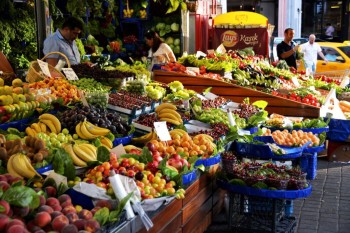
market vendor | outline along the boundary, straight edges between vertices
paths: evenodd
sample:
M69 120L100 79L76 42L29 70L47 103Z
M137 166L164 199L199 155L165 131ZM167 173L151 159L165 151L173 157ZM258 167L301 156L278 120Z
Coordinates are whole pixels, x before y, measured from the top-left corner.
M169 62L176 62L176 58L172 50L169 45L168 45L164 42L162 40L159 36L155 31L150 30L145 33L145 39L146 43L150 48L148 55L148 57L152 59L152 65L157 64L163 64Z
M79 35L83 29L84 25L80 19L73 17L68 17L64 22L61 27L61 28L57 30L54 34L45 39L44 44L43 52L45 55L51 52L58 52L62 53L67 56L71 65L75 65L80 63L80 54L75 40ZM66 61L63 57L57 54L53 54L46 58L46 62L52 66L56 66L59 60Z
M294 33L294 29L290 28L286 28L284 32L284 39L281 43L277 45L277 54L279 59L281 60L285 60L288 65L288 66L293 67L296 69L297 69L296 60L296 51L298 50L299 46L299 45L294 43L293 41Z

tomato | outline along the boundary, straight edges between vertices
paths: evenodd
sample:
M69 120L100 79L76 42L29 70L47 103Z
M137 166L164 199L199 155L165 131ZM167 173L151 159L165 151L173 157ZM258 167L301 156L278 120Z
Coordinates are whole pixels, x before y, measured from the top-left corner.
M302 102L308 104L309 104L310 101L309 98L306 97L302 99Z
M289 99L294 101L298 100L294 97L290 96Z

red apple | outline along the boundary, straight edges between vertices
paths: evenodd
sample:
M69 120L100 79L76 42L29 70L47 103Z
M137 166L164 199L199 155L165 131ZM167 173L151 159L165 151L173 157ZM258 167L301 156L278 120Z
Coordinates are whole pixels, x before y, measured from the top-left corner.
M153 143L149 142L146 144L146 145L151 152L152 152L156 151L156 147Z
M181 158L182 157L178 154L173 154L172 157L173 158L176 160L180 160Z

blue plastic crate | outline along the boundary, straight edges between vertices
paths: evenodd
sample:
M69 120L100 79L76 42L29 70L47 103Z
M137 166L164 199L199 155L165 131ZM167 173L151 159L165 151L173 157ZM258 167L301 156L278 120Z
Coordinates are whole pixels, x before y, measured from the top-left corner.
M311 153L313 154L306 153L302 155L300 159L300 165L299 163L302 172L304 172L307 174L306 178L310 180L314 180L316 178L317 172L317 153Z

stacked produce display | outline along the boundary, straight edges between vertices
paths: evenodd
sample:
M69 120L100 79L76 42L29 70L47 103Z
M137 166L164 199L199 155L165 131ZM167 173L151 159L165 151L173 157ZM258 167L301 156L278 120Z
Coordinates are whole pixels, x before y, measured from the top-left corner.
M126 218L124 207L130 198L134 206L138 200L147 203L148 198L155 202L168 198L186 199L186 192L204 175L214 173L227 189L238 187L269 192L294 192L311 190L309 170L315 170L315 163L305 165L303 161L311 159L314 154L324 148L329 121L323 118L311 119L293 119L267 111L270 102L261 99L257 101L250 97L236 103L226 96L216 95L207 87L199 91L192 90L176 80L167 84L151 81L144 63L126 65L121 62L112 64L105 60L94 68L83 65L72 66L80 80L70 81L63 79L46 78L38 82L27 84L15 79L11 86L0 86L1 113L0 156L1 160L0 191L0 232L39 232L43 231L76 232L83 230L90 232L109 232L110 227L117 228ZM337 87L340 83L323 77L312 79L304 74L273 67L260 57L238 51L234 51L224 55L214 54L199 59L191 55L179 59L179 63L168 63L161 68L166 71L180 72L206 79L214 79L223 83L233 83L256 89L319 108L326 100L326 93L318 88L335 88L339 95L347 90ZM110 181L111 172L128 180L135 185L135 190L122 200ZM101 199L93 203L88 190L92 188L98 190ZM271 160L294 160L291 166L274 164ZM349 103L344 100L339 103L342 110L347 111ZM188 65L199 67L200 74L186 69ZM223 71L232 74L224 77L219 73ZM307 88L311 83L316 88ZM161 126L154 124L165 122Z

